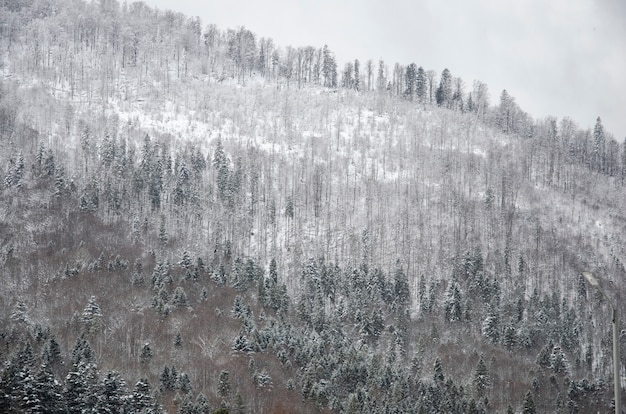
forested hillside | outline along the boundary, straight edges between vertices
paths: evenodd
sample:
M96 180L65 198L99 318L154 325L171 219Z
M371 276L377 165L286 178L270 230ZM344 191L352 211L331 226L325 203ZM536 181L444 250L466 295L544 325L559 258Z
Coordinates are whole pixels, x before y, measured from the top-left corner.
M447 69L430 70L414 64L348 61L342 68L327 46L283 46L243 28L223 29L175 12L155 10L140 2L65 0L0 0L0 363L0 412L131 412L154 413L365 412L482 413L493 412L607 412L613 403L610 305L580 274L593 271L624 316L626 244L626 142L617 142L594 113L595 129L583 130L569 119L531 119L505 90L490 104L487 82L474 81L471 88ZM626 332L621 324L622 373L626 359Z

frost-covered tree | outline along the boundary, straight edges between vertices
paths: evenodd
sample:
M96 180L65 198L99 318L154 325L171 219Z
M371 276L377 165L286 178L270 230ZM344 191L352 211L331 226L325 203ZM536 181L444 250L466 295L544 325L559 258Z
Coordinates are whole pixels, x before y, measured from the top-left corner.
M129 407L131 412L153 412L157 413L161 412L158 405L156 405L153 399L151 388L147 379L142 378L136 383L130 399Z
M225 370L220 372L218 382L218 395L224 399L229 399L231 391L230 372Z
M398 309L404 311L405 307L408 306L410 298L410 291L409 287L408 278L403 269L398 259L396 263L396 268L394 274L394 297L398 307Z
M568 373L569 369L569 363L566 356L562 350L560 346L554 346L551 353L549 357L550 369L554 372L558 374L564 375Z
M176 307L187 307L189 304L187 298L186 292L182 286L178 286L174 291L173 296L172 294L171 304Z
M96 407L98 395L98 373L95 364L91 362L80 361L72 366L65 380L65 388L64 397L68 412L73 413L85 412Z
M150 343L145 343L142 348L140 354L139 359L140 357L140 362L145 363L147 363L153 356L153 352Z
M42 353L42 363L44 363L48 366L57 367L62 361L62 356L60 346L55 336L51 335Z
M409 100L413 100L416 93L417 85L417 77L418 71L417 67L415 63L411 63L406 67L405 80L405 90L404 94Z
M14 323L21 324L28 326L32 324L31 317L30 319L28 306L26 304L23 300L18 300L15 305L11 313L10 318Z
M490 383L488 372L485 362L481 355L474 372L473 383L474 388L477 398L484 398L486 390Z
M483 335L492 343L498 343L500 339L500 323L498 314L494 307L490 306L486 316L483 321L481 330Z
M433 379L436 385L441 386L444 384L445 378L443 371L443 367L440 358L436 358L433 368L434 373L433 375Z
M327 45L324 45L323 50L323 55L322 72L324 81L323 85L330 88L337 88L337 66L335 58L333 53L329 49Z
M600 117L597 117L593 132L593 141L592 164L592 168L596 171L603 173L607 172L606 171L606 139L603 125Z
M387 86L386 73L386 68L385 64L383 60L379 60L377 75L376 82L376 87L377 91L381 92L385 91Z
M95 296L92 295L89 299L88 302L81 315L81 319L85 327L85 331L89 333L97 332L101 329L102 319L102 312L100 306L97 304Z
M162 247L168 246L167 245L168 241L168 236L164 217L162 217L158 235L159 241Z
M232 310L232 312L231 312L234 317L238 319L242 319L247 316L248 312L247 306L240 295L237 295L235 298Z
M531 392L529 390L525 395L522 407L522 413L525 414L535 414L536 412L536 408L535 404L534 399Z
M109 412L113 413L120 412L124 412L128 404L127 398L128 392L126 382L122 377L120 373L116 371L108 371L102 380L100 386L100 391L97 406L97 410L103 412Z
M452 76L449 70L447 68L442 71L440 82L436 92L436 101L439 106L451 107L453 94L452 91L453 85Z
M536 363L542 367L547 368L551 367L551 358L552 352L554 348L554 344L552 340L549 340L547 344L541 349L536 358Z
M360 91L361 86L360 79L360 63L358 59L355 59L354 64L354 82L353 86L356 91Z
M42 412L54 414L65 412L65 407L63 402L62 387L55 377L48 365L44 362L40 367L38 373L35 375L34 380L33 389L36 396L37 406L32 409L35 412Z
M427 83L427 78L426 73L422 66L419 66L417 70L416 77L416 94L420 102L424 102L426 97Z
M512 322L505 326L503 334L503 345L509 350L513 348L518 342L517 330Z
M446 293L444 305L445 317L447 321L452 322L458 321L462 319L463 313L461 296L459 284L454 280L452 280L449 285Z
M353 88L354 84L353 71L353 63L351 62L347 62L344 67L344 70L342 74L342 87L348 89L349 89Z

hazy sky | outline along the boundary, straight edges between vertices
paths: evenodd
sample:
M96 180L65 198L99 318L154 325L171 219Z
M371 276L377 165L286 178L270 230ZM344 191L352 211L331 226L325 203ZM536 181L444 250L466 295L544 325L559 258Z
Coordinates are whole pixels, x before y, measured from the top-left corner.
M626 0L386 0L382 1L360 0L144 0L147 4L201 18L203 25L214 23L222 29L244 26L260 37L271 37L278 46L328 46L336 55L340 71L345 62L357 58L361 61L383 59L391 70L396 61L404 65L412 62L440 73L447 66L453 75L462 77L469 91L475 78L489 85L492 104L497 102L501 91L505 88L515 98L521 108L536 118L552 115L559 117L569 116L583 128L593 128L597 116L601 116L605 127L621 144L626 136Z

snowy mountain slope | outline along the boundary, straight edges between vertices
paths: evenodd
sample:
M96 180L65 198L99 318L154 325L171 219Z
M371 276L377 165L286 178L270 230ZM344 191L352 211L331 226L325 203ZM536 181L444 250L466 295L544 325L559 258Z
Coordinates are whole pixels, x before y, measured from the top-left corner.
M3 331L8 350L5 363L39 335L38 352L51 337L36 332L47 327L60 340L67 362L55 367L57 378L86 373L71 365L70 350L83 334L94 349L99 370L116 369L133 381L145 378L160 391L152 396L172 413L203 394L213 406L235 407L237 391L252 412L268 410L286 395L295 401L291 410L375 411L392 405L401 410L431 410L444 400L464 411L471 402L485 412L523 406L527 391L542 410L554 410L566 404L596 408L608 405L609 345L602 317L606 309L580 281L580 270L590 269L623 294L626 226L622 175L595 168L591 133L570 128L562 121L554 138L549 120L531 122L525 133L504 133L496 123L498 107L484 117L476 112L407 99L385 90L334 89L306 81L300 86L281 75L226 75L235 62L227 56L226 42L211 49L180 49L189 21L175 14L160 14L135 5L112 14L77 1L80 16L100 17L74 26L65 2L57 2L58 10L42 17L29 17L27 8L1 15L29 22L10 45L6 36L0 102L0 161L5 167L1 198L3 306ZM138 61L127 60L133 45L108 36L107 22L117 22L144 42L136 46ZM194 391L169 386L162 373L174 366L188 374ZM475 372L480 357L488 354L489 385L476 387ZM139 30L133 12L162 29L150 40L150 27ZM3 390L9 389L10 363L4 370ZM57 24L65 35L50 36ZM146 342L152 346L152 356L144 356ZM439 379L441 363L449 383ZM46 49L51 62L35 53ZM0 401L15 408L15 398ZM92 295L102 310L95 313ZM203 67L213 58L213 70Z

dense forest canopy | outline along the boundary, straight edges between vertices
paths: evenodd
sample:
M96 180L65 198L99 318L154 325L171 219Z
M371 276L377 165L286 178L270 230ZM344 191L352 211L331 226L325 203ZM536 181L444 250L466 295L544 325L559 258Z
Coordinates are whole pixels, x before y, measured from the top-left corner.
M328 46L283 46L241 27L225 30L172 11L159 11L139 2L64 0L0 0L0 178L0 310L0 411L5 412L348 412L584 412L608 409L612 403L612 342L608 303L582 278L581 271L593 271L622 312L626 278L626 142L617 142L597 117L594 130L583 130L569 119L531 119L505 90L491 103L487 84L476 80L470 86L446 68L439 72L419 65L351 60L342 66ZM626 335L621 331L622 367L626 353Z

